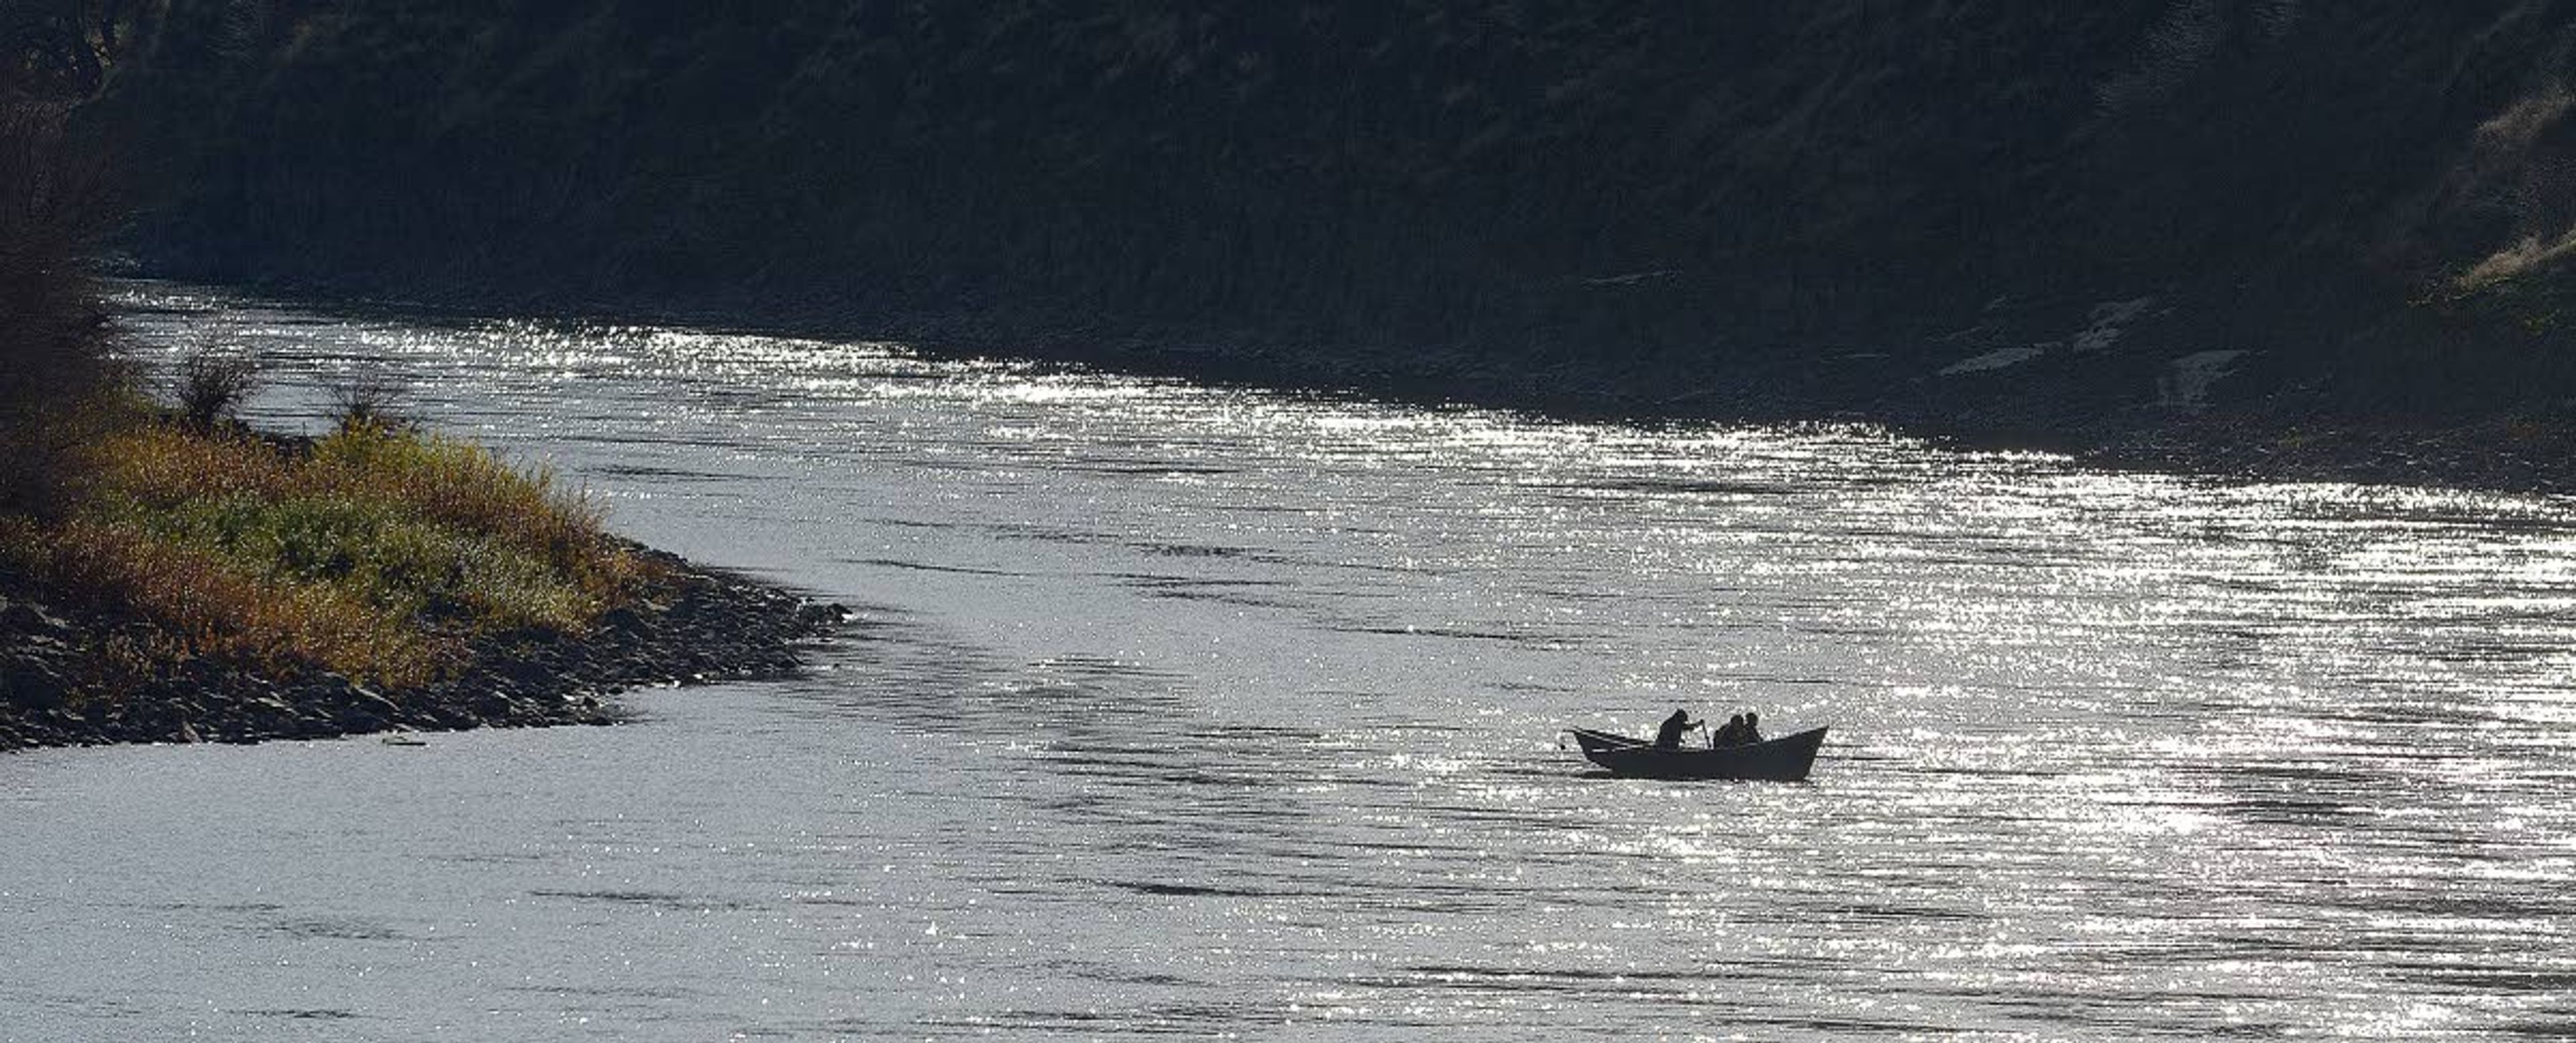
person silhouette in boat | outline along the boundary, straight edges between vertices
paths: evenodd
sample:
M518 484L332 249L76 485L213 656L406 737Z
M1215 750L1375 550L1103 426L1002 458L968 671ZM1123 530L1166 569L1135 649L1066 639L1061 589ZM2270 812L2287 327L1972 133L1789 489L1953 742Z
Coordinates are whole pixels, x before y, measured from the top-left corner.
M1758 714L1748 711L1732 716L1728 722L1717 730L1711 737L1712 748L1758 743L1763 741L1758 726Z
M1663 721L1658 730L1655 745L1661 749L1678 749L1682 735L1690 729L1702 726L1705 722L1691 720L1685 710L1677 708L1674 713Z

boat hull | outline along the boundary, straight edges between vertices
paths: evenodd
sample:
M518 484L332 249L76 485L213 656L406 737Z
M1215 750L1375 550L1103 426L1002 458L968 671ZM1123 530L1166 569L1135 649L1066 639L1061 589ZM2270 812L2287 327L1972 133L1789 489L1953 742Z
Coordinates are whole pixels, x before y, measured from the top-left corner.
M1586 759L1615 775L1662 779L1712 779L1800 781L1806 780L1828 729L1819 728L1753 744L1717 748L1691 747L1664 749L1639 739L1580 728L1571 730Z

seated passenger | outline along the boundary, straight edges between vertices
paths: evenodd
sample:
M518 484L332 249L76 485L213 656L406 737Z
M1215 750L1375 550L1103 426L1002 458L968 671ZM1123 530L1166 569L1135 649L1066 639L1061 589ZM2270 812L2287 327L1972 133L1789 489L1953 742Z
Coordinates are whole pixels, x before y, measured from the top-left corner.
M1721 747L1734 745L1740 743L1746 726L1744 715L1738 714L1732 717L1711 736L1711 747Z
M1765 741L1758 728L1758 714L1748 710L1743 716L1743 727L1739 736L1739 741L1745 743L1757 743Z

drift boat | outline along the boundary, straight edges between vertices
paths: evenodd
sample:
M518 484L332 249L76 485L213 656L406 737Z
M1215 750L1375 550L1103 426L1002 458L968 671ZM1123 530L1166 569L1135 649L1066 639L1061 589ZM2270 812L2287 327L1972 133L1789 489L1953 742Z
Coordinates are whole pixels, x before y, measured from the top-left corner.
M1711 748L1686 746L1663 750L1647 740L1575 727L1570 730L1586 758L1615 775L1663 779L1715 779L1805 781L1828 729L1818 728L1756 743Z

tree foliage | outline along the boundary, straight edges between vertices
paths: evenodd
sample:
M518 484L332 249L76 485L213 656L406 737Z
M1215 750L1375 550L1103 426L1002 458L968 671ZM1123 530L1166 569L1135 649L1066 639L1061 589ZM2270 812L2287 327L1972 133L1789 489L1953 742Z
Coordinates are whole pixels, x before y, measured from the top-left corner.
M91 398L111 381L108 320L91 272L93 259L121 216L106 152L74 127L81 105L103 86L105 62L125 41L132 14L117 2L8 0L0 3L0 146L0 512L49 507L69 469L66 453L92 432Z
M2153 297L2162 331L2130 330L2125 353L2045 357L2102 371L2142 394L2166 358L2223 345L2261 345L2271 390L2319 378L2365 400L2361 379L2547 396L2576 390L2521 334L2426 340L2408 303L2524 240L2557 242L2567 106L2540 106L2576 48L2567 13L2541 0L2323 5L2286 0L2113 0L2097 3L1682 0L1113 3L576 0L345 4L176 0L128 103L171 156L173 201L143 242L154 259L190 274L536 303L689 306L852 321L959 311L1117 335L1174 327L1256 331L1307 356L1334 344L1354 366L1500 368L1559 385L1564 374L1668 389L1730 376L1809 380L1856 351L1888 355L1906 395L1950 394L1937 369L1996 345L2072 343L2098 303ZM2531 132L2500 152L2479 127L2516 111Z

